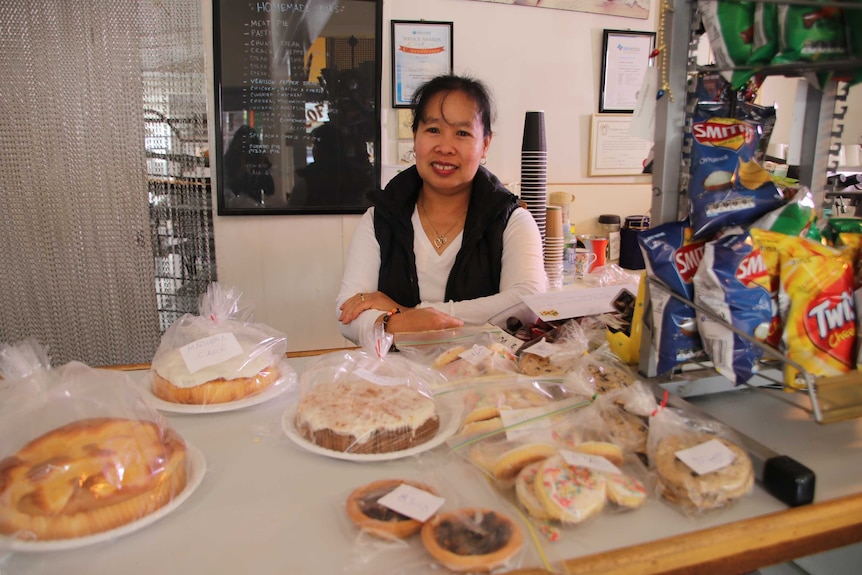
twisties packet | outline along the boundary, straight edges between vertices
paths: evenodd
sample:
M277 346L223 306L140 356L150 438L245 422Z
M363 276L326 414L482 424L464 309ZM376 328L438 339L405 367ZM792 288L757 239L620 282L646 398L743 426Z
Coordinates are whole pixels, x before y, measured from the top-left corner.
M672 291L690 301L694 294L693 278L703 255L705 241L693 240L693 231L686 221L666 223L638 233L638 240L644 259L647 274L658 279ZM705 357L701 341L697 331L696 313L691 306L675 298L666 290L651 282L649 286L653 349L657 373L662 374L685 362Z
M762 255L747 232L739 230L706 244L704 254L694 278L695 303L717 315L726 323L718 322L700 311L697 316L698 329L706 353L719 373L737 385L746 382L754 375L758 360L763 356L763 348L734 332L729 325L761 342L767 340L773 315L771 295L765 284L768 280L768 273Z
M756 161L760 139L763 134L763 125L751 120L727 116L727 106L720 103L701 102L697 104L693 118L692 133L691 170L689 187L690 203L689 214L695 237L701 239L711 239L721 229L736 226L746 227L759 217L783 204L783 197L766 170Z
M839 375L855 368L856 317L853 296L853 263L847 252L802 238L787 236L781 252L779 306L784 326L783 343L785 355L814 377ZM784 371L785 385L804 390L807 384L798 369L787 364Z

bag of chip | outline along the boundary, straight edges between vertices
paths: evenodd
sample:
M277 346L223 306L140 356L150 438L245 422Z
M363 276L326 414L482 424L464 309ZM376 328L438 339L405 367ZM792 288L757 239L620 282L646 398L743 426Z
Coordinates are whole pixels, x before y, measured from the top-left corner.
M698 330L706 353L712 361L716 370L736 385L745 383L754 375L758 360L763 356L763 348L742 337L729 328L728 324L762 342L767 338L772 320L772 299L763 279L768 275L762 255L747 232L740 230L738 234L729 234L706 244L703 258L693 279L696 303L720 317L724 322L719 322L702 313L697 314Z
M721 73L736 90L742 87L755 72L751 70L733 70L733 68L747 64L751 57L754 32L754 4L746 1L738 2L706 2L699 5L698 9L717 65L721 68L730 69Z
M855 368L856 317L853 296L854 280L852 250L842 250L819 244L803 238L787 236L781 249L779 307L784 327L783 342L785 355L814 377L839 375ZM798 369L788 364L784 368L785 385L799 389L806 389L806 381Z
M705 241L693 239L693 231L686 221L666 223L638 233L638 242L644 257L647 274L660 280L673 292L689 300L693 300L694 290L692 280L703 255ZM693 308L675 298L665 289L651 282L648 286L653 354L651 360L655 362L657 374L662 374L681 364L691 360L704 358L705 354L697 330L696 314Z
M690 200L689 213L695 239L711 239L722 229L735 226L746 228L759 217L783 204L783 197L768 173L756 160L760 141L764 131L764 124L753 119L747 108L740 113L744 119L729 116L727 104L701 102L696 105L692 127L691 175L689 184Z

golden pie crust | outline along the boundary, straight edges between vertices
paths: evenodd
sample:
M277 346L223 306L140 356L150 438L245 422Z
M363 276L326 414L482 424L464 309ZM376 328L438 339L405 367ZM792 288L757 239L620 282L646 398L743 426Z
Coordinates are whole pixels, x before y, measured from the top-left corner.
M187 477L187 459L185 442L172 430L164 428L153 422L110 418L82 419L55 429L31 441L14 454L0 460L0 533L26 539L51 540L81 537L113 529L141 518L164 506L185 488Z
M346 510L351 521L364 530L373 535L386 539L403 539L418 533L422 526L421 522L402 515L379 504L378 500L403 484L407 484L437 496L437 491L422 482L400 479L386 479L372 482L356 489L349 495L346 504Z
M280 378L280 372L275 366L269 366L252 377L228 379L220 378L192 387L177 387L158 373L154 372L152 391L155 396L165 401L173 403L203 405L228 403L256 395L273 385Z
M436 560L449 569L456 572L489 572L504 565L521 550L523 543L523 535L519 526L509 517L493 510L481 508L464 508L438 514L424 524L421 531L421 539L426 549Z

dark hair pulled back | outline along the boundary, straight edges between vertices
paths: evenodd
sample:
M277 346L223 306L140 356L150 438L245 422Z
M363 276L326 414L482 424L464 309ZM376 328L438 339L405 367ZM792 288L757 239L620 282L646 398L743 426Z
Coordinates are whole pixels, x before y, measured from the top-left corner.
M447 94L453 92L462 92L476 104L484 130L484 136L490 135L492 131L491 127L494 114L493 104L489 90L483 82L469 77L453 75L441 75L428 81L417 89L414 93L411 104L413 111L412 131L416 134L420 121L424 118L428 106L433 97L439 94Z

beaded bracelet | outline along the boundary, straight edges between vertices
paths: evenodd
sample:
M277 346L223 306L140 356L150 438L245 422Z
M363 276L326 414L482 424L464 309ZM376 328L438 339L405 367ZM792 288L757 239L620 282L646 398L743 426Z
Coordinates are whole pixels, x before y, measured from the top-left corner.
M397 307L392 309L383 317L382 324L384 332L387 332L388 324L391 317L396 314L400 314L401 312L400 308Z

